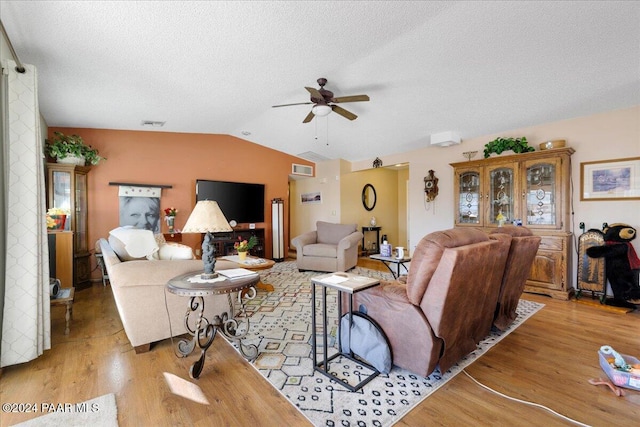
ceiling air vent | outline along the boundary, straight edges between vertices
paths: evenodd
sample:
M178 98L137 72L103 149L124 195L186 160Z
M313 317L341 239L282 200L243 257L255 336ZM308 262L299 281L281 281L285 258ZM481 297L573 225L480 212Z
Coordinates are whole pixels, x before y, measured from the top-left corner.
M309 176L313 176L313 167L311 166L296 164L292 164L292 174L297 175Z

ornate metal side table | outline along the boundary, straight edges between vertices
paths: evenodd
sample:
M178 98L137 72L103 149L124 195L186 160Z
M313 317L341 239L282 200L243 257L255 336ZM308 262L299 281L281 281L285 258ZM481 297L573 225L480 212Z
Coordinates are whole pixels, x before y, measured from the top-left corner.
M379 254L375 254L368 257L382 262L386 266L396 280L400 276L401 272L401 265L408 275L408 267L404 264L411 261L411 256L406 256L400 259L395 257L391 257L383 256ZM391 268L391 264L396 264L396 272Z
M170 280L167 284L167 290L173 294L190 297L184 320L186 329L193 339L181 339L176 346L183 358L192 353L196 346L201 350L200 358L190 367L190 378L199 378L203 368L207 349L211 346L217 331L221 332L225 337L238 342L241 354L248 360L254 360L259 353L255 345L246 346L241 341L246 335L249 329L249 319L245 310L245 301L255 298L256 294L255 286L259 280L259 275L255 273L231 279L222 276L209 280L201 280L201 271L195 271L178 276ZM230 311L216 315L210 322L204 315L204 296L227 294ZM240 311L236 314L234 308L235 303L232 297L233 293L237 293L237 301L240 305ZM238 326L246 322L246 327L242 333L238 333Z

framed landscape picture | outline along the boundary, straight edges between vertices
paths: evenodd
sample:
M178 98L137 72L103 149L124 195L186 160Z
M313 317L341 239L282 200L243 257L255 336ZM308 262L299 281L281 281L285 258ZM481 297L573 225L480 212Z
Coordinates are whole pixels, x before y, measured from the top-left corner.
M301 202L302 204L315 203L321 203L322 199L321 192L314 192L312 193L305 193L301 194Z
M581 163L580 177L581 181L581 191L580 200L588 201L593 200L640 200L640 157L629 158L600 161L586 162Z

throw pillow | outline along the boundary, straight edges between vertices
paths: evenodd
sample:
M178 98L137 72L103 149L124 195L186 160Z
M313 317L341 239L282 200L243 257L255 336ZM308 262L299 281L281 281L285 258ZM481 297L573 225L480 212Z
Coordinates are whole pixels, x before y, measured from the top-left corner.
M151 230L137 229L129 226L127 227L119 227L109 232L109 243L114 251L122 261L127 261L139 259L144 259L150 256L159 249Z
M195 259L192 248L186 245L174 242L168 242L162 245L161 245L157 253L158 257L155 259L164 260L188 260Z
M154 234L154 237L158 246L159 247L167 243L165 238L164 235L165 234L159 233L158 234Z

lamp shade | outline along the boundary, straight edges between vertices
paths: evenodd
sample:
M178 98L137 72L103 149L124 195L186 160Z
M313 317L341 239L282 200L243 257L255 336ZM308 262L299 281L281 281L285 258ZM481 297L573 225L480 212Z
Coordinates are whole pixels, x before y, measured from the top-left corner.
M184 233L205 233L209 232L213 233L218 232L226 232L233 231L227 220L216 201L204 200L206 201L198 201L181 232Z
M317 116L322 117L326 116L331 113L332 109L330 106L326 105L316 105L312 108L312 112Z

